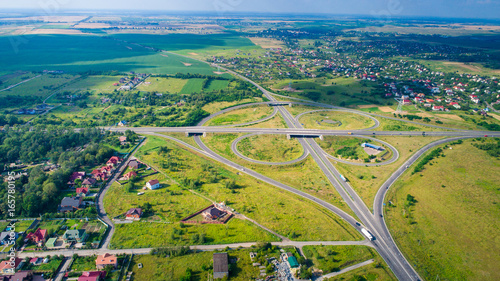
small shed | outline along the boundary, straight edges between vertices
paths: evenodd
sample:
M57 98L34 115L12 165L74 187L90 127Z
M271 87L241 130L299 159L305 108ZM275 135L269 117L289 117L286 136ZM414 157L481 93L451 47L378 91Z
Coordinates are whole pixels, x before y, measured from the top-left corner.
M56 246L56 244L57 238L52 238L48 239L48 240L45 245L48 248L55 248Z
M228 259L228 254L226 253L214 253L213 256L213 263L214 279L221 279L227 276L228 276L229 272Z

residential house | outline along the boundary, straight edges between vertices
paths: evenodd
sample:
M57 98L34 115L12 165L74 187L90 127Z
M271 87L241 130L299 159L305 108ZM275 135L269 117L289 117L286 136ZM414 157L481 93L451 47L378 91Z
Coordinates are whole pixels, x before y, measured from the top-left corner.
M63 238L64 242L67 243L75 242L79 243L84 242L87 238L87 234L85 230L83 229L79 229L77 230L68 230L64 233Z
M107 179L106 173L104 173L100 170L102 169L96 169L92 171L92 174L91 172L93 178L97 180L102 181Z
M136 160L131 160L128 165L129 168L136 170L140 168L141 163Z
M20 258L15 258L15 259L12 264L10 260L0 262L0 274L9 274L7 275L13 274L15 273L15 269L17 269L18 265L24 260Z
M6 245L10 242L8 241L16 241L19 236L17 232L13 232L14 234L14 237L12 237L16 239L11 239L11 234L12 232L8 231L3 231L5 232L1 232L0 237L0 245Z
M78 179L83 181L84 178L86 174L84 171L80 171L82 172L73 172L73 173L70 177L68 184L71 185L73 185L75 181L76 180Z
M444 106L438 106L434 105L432 108L432 110L437 111L444 111Z
M151 180L146 183L147 188L152 189L150 190L154 190L160 188L160 184L158 180L156 179L152 180Z
M120 121L117 125L122 127L127 125L127 121ZM124 86L123 86L121 87L126 87Z
M91 271L87 272L84 272L78 279L78 281L101 281L105 280L106 275L106 271Z
M131 171L127 173L124 176L124 178L127 180L129 180L137 176L137 173L133 171Z
M27 240L29 240L34 243L38 245L38 246L42 246L45 241L46 241L48 234L46 229L42 229L38 228L36 231L27 235Z
M214 279L221 279L227 277L229 274L228 255L225 251L224 253L214 253L213 256L213 269Z
M120 143L122 143L122 144L126 142L127 141L127 137L125 136L120 136L119 139Z
M80 187L82 188L77 188L76 191L77 196L85 197L89 192L89 188L87 187Z
M113 166L104 166L101 168L101 172L105 174L107 177L111 176L111 175L114 170Z
M112 156L107 162L108 167L109 166L116 167L121 161L121 159L120 158L116 156Z
M128 210L125 215L126 217L126 219L135 220L137 220L141 218L142 214L142 209L140 208L132 208Z
M77 210L81 208L82 204L82 197L76 196L78 197L64 197L61 202L61 203L58 208L58 212L69 212Z
M462 107L456 102L452 102L448 105L452 106L457 109L460 109Z
M116 269L118 265L118 261L116 256L115 255L111 255L107 253L98 256L96 260L96 267L98 270L103 269L107 266L110 265L111 265Z
M89 188L93 187L96 183L97 182L96 179L92 178L87 178L85 179L84 179L82 183L82 187L86 187Z
M210 220L215 220L221 217L226 214L226 213L214 207L212 208L210 208L202 212L202 215L205 219Z

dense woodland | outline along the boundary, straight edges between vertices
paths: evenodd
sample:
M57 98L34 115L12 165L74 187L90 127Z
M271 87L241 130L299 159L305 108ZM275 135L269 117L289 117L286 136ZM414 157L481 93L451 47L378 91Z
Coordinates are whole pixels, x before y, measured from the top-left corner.
M97 129L86 129L79 132L69 131L63 128L56 128L49 130L40 130L30 131L26 129L10 129L0 133L0 168L9 170L9 164L17 161L30 168L27 176L22 176L16 180L16 216L31 217L47 212L55 211L61 198L61 191L67 189L67 183L70 175L83 167L92 167L105 162L115 151L106 145L107 140L117 138L109 132L104 133ZM7 202L7 182L1 182L0 187L0 218L6 218ZM47 160L60 166L57 170L50 172L43 172L43 164ZM13 170L18 174L21 170Z

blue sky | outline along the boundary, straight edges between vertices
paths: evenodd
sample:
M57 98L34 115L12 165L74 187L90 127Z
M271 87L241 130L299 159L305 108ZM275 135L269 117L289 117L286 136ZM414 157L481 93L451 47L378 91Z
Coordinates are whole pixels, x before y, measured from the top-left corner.
M261 12L284 13L318 13L341 14L357 14L370 15L375 17L408 16L453 17L478 18L500 18L500 0L363 0L84 0L22 0L12 1L0 0L0 10L12 8L26 8L53 12L77 9L107 10L118 9L129 10L206 11L220 14L224 12Z

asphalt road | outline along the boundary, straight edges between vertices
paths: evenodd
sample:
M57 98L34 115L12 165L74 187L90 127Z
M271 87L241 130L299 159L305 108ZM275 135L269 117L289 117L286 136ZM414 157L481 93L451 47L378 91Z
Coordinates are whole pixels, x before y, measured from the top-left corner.
M82 256L86 256L101 255L105 253L114 255L123 254L135 254L133 255L149 254L153 248L120 249L113 250L100 248L100 249L79 250L73 249L66 249L50 251L46 251L42 253L38 252L23 252L18 254L18 258L34 257L42 255L44 256L49 255L62 255L66 257L71 257L75 254ZM367 240L361 241L298 241L300 242L292 241L273 242L270 244L282 247L289 246L293 246L298 248L310 245L317 245L315 246L323 245L336 246L355 245L359 245L372 247L371 243ZM190 246L190 249L200 251L207 251L222 250L228 247L232 249L240 248L250 248L258 243L253 242L248 243L223 244L213 245L194 245ZM67 264L65 268L60 271L62 272L67 270Z
M193 134L214 133L245 133L268 134L289 134L294 136L317 137L321 135L326 136L424 136L431 136L454 137L461 136L482 137L486 136L491 137L500 137L500 132L496 131L434 131L430 132L414 131L377 131L355 130L321 130L313 129L291 128L281 128L277 129L273 128L254 128L238 127L234 128L216 127L209 127L198 127L123 127L101 128L107 130L119 132L124 132L127 130L132 130L138 133L158 133L162 132L185 133Z

